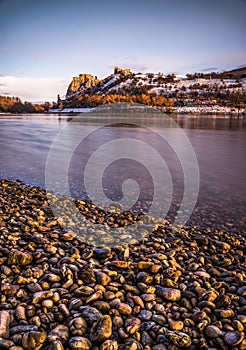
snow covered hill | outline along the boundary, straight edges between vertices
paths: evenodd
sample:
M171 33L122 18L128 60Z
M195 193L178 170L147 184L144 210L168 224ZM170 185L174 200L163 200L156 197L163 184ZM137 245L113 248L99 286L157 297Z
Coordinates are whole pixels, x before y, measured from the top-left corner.
M130 69L122 69L116 66L112 74L101 80L89 74L80 74L79 77L74 77L68 88L66 99L62 101L55 107L60 109L69 108L81 108L94 107L100 104L118 101L137 102L163 107L179 107L212 106L216 105L226 107L245 108L246 78L245 73L246 69L233 70L228 72L216 73L213 72L204 74L200 73L190 74L183 76L173 74L153 73L135 73L130 71Z

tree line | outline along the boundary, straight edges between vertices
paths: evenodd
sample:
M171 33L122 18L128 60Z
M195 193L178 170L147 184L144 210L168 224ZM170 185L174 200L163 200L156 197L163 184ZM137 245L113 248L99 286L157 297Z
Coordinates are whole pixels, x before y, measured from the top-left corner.
M48 102L45 102L41 104L33 104L29 102L25 102L23 103L18 97L0 96L0 113L43 113L48 111L48 110L54 105Z
M153 94L153 95L148 94L130 95L113 94L103 95L95 95L85 94L80 96L76 99L69 101L70 100L61 101L57 108L64 108L68 107L70 108L91 107L96 107L100 105L111 103L117 103L121 102L136 103L144 104L150 106L167 107L171 107L175 104L173 98L169 98L165 96Z

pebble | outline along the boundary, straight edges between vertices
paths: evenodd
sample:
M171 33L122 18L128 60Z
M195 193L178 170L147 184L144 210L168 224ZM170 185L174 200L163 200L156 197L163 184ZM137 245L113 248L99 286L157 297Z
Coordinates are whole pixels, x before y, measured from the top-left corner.
M17 182L0 180L0 199L4 197L4 204L0 209L0 271L1 275L0 312L0 349L15 350L53 350L82 349L105 350L141 349L148 350L209 349L246 349L245 329L246 319L245 255L246 241L242 234L207 229L191 228L174 230L167 221L156 224L155 231L139 241L131 238L127 244L122 239L127 236L131 229L126 223L136 220L137 216L135 212L120 214L112 210L109 216L90 202L76 200L75 203L81 211L90 215L93 220L100 220L101 231L106 239L110 238L106 227L123 222L115 237L120 237L118 246L110 247L109 240L104 246L96 247L89 245L89 235L94 233L93 227L83 226L80 232L76 232L72 223L66 232L65 225L66 218L54 218L44 190L36 187L28 187ZM66 198L54 197L55 201L60 201L69 212Z
M100 350L118 350L118 342L113 340L107 340L105 341L104 341L100 347Z
M150 311L144 309L142 310L141 310L138 316L141 320L145 321L151 319L153 313Z
M97 271L96 274L97 282L102 285L105 286L107 286L111 280L111 279L106 273L99 271Z
M165 334L166 337L175 345L181 348L184 347L188 347L190 346L192 342L190 336L185 333L176 331L167 331Z
M246 296L246 286L245 286L238 288L237 293L237 294L242 296Z
M79 308L82 313L82 316L86 321L87 322L91 324L96 322L102 315L100 311L93 307L87 306L83 306Z
M132 316L131 316L127 318L125 322L125 328L127 333L131 335L135 333L137 331L138 331L141 325L141 323L140 319Z
M157 344L152 347L152 350L167 350L167 347L163 344L159 343L161 344Z
M72 320L69 325L70 329L70 332L74 335L82 335L86 332L87 328L87 324L85 320L81 317L77 317Z
M180 320L177 321L172 319L169 319L168 322L171 330L180 331L183 329L184 325L184 323Z
M5 350L5 349L7 350L14 346L16 344L12 341L7 339L0 338L0 348L1 350Z
M61 341L56 341L52 342L52 343L50 347L50 350L64 350L64 349L63 345Z
M244 333L236 331L232 332L227 332L224 337L224 339L227 345L232 346L232 347L237 345L241 343L244 338Z
M0 312L0 338L3 338L8 339L9 337L9 331L10 319L10 315L8 311L2 310Z
M231 299L229 295L220 295L214 300L216 301L214 301L217 308L225 308L229 307L231 303Z
M77 336L69 339L69 345L72 350L90 350L92 348L92 344L90 340L84 337L81 337Z
M49 342L53 342L58 340L64 342L66 342L68 340L69 336L69 330L67 326L63 325L59 325L52 329L48 336L48 338Z
M132 307L129 305L125 303L120 302L117 306L117 310L123 315L131 315L132 311Z
M105 248L95 248L93 251L96 256L100 259L109 257L111 254L111 248L107 247L103 247Z
M217 328L219 327L212 325L208 325L210 326L207 326L205 330L205 334L210 338L215 338L220 337L224 334L223 333L220 328Z
M109 338L111 338L110 337L112 333L112 321L110 316L108 315L103 315L105 316L101 316L93 325L91 329L90 336L91 341L96 343L101 342Z
M12 327L10 329L10 334L12 335L18 333L23 333L27 332L36 331L38 330L38 327L34 325L20 325Z
M231 309L216 309L215 308L214 313L217 315L221 318L225 318L226 319L230 318L234 316L234 311Z
M29 253L24 252L16 250L11 250L10 254L9 252L8 260L7 264L10 265L27 265L31 264L33 258L31 254Z
M25 307L20 305L19 304L16 308L15 313L16 318L19 320L26 320Z
M46 332L30 331L32 332L25 333L23 336L22 341L22 345L24 349L29 350L39 350L43 347L43 343L45 342L47 336Z
M246 315L238 315L237 318L241 323L245 324L246 322Z
M181 297L181 291L177 289L171 288L167 288L159 286L156 286L156 293L159 297L160 296L169 301L179 301Z
M49 291L42 291L34 293L33 296L32 303L35 304L36 304L45 299L47 299L53 296L53 292L48 290Z
M124 347L126 350L142 350L143 348L141 344L136 340L132 338L127 338L125 342Z

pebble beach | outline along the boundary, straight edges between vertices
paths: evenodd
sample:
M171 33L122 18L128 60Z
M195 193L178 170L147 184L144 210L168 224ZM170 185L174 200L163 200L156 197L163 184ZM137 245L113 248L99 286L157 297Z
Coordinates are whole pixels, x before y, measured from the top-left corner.
M53 215L44 190L40 187L30 187L18 182L0 180L0 349L23 350L136 350L140 349L151 350L205 349L240 350L246 349L246 258L245 254L246 240L243 234L208 229L200 230L194 227L174 231L170 223L164 220L146 238L129 240L127 244L98 247L92 246L79 234L72 230L65 230L59 219ZM84 202L77 207L89 213L94 210L88 203ZM101 222L107 226L107 217L101 214ZM127 224L124 217L124 226L127 231ZM138 219L134 216L129 221Z

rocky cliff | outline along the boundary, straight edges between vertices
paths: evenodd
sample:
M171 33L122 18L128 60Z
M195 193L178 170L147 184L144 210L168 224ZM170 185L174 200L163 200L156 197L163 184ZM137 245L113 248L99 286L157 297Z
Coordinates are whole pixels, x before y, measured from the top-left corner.
M75 92L80 91L82 92L87 89L93 87L99 83L100 81L97 77L90 74L80 74L79 77L73 77L72 81L69 86L67 92L66 97L68 98L72 96Z
M87 90L97 86L94 92L98 92L96 90L99 90L100 90L103 85L109 81L116 75L118 80L131 75L132 74L130 69L123 69L119 67L114 67L114 74L100 81L97 77L90 74L81 74L77 77L73 77L72 81L69 86L67 91L66 98L70 98L72 97L74 93L79 92L83 94Z

